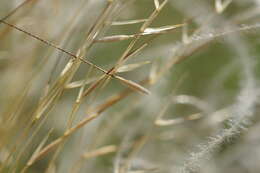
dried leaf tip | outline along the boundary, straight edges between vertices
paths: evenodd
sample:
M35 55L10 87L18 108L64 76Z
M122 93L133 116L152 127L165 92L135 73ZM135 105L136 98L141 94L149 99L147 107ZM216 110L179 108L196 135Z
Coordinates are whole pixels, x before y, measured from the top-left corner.
M85 159L89 159L91 158L100 156L115 152L117 150L117 146L113 145L107 145L109 146L105 146L100 148L93 151L87 152L83 154L83 156Z
M154 34L159 34L168 32L180 27L184 26L185 24L185 23L183 24L172 25L166 26L155 28L146 28L144 31L143 35Z
M228 6L232 1L233 0L215 0L215 8L217 13L221 14Z
M121 73L122 72L126 72L131 71L137 68L150 63L150 61L144 61L142 62L137 63L133 64L130 64L124 65L118 68L117 71L117 72Z
M115 35L111 36L108 36L95 40L95 42L112 42L126 40L134 37L134 35Z
M160 5L159 0L154 0L154 3L156 10L159 10Z
M145 94L149 95L150 93L150 91L149 90L134 82L130 80L127 80L119 76L115 76L115 78L119 79L120 81L128 86L133 89L144 94Z
M147 19L135 19L137 20L132 20L122 21L118 21L112 22L111 26L112 25L126 25L135 24L142 23L147 21Z

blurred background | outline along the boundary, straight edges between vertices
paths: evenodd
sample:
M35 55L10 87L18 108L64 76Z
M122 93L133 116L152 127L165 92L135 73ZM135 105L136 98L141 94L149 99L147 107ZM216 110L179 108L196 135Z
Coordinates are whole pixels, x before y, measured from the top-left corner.
M212 173L216 172L255 173L260 171L260 144L258 108L258 94L260 41L258 37L260 30L259 16L260 0L254 0L167 0L76 0L1 0L0 7L0 172L58 173L69 172L89 172L140 173L153 172Z

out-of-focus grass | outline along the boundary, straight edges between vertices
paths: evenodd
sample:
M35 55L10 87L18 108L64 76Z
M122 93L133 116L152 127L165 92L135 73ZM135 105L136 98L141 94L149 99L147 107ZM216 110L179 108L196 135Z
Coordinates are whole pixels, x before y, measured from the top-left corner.
M259 5L257 0L244 1L220 0L211 1L169 0L111 0L105 1L87 0L76 1L62 0L0 1L0 120L0 172L113 172L117 173L164 172L256 172L260 170L258 163L260 156L258 152L259 128L258 119L258 63Z

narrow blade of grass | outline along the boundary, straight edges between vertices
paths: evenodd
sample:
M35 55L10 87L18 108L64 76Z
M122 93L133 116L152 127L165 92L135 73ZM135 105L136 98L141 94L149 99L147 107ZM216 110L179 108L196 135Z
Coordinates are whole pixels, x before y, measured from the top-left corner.
M101 42L105 43L106 42L113 42L127 40L132 38L136 36L134 35L116 35L112 36L109 36L95 40L95 42Z
M93 77L86 80L82 80L76 81L70 83L65 86L65 89L72 89L80 87L84 85L87 85L99 79L101 77Z
M143 33L140 34L142 35L148 35L157 34L161 34L169 32L175 30L177 28L184 26L184 24L179 24L175 25L172 25L166 26L155 28L146 28Z
M117 150L117 146L113 145L107 145L109 146L105 146L100 148L93 151L87 152L83 154L83 158L88 159L95 157L101 156L104 155L115 152Z
M150 91L149 90L134 82L130 80L127 80L119 76L117 76L115 77L121 81L121 82L125 84L131 88L144 94L150 94Z
M160 6L159 0L154 0L154 4L157 11L158 10Z
M118 21L112 22L112 25L128 25L142 23L146 21L148 19L137 19L135 20L122 21Z
M140 62L135 64L130 64L124 65L118 68L117 71L118 73L127 72L131 71L142 66L150 63L150 61L142 61L144 62Z

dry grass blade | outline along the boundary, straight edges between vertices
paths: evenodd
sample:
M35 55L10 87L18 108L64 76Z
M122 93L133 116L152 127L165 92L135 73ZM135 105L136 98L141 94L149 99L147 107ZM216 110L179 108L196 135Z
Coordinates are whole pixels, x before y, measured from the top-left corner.
M69 129L65 132L63 136L60 137L48 145L39 152L38 153L30 163L29 167L31 165L41 158L49 152L53 150L65 141L67 138L68 137L81 128L85 125L98 117L101 113L112 105L116 103L124 98L130 94L129 90L127 90L117 95L112 97L109 99L103 104L102 104L96 108L90 116L86 118L79 122L76 126Z
M162 26L164 27L154 28L146 28L143 33L140 34L142 35L149 35L158 34L162 34L175 30L175 29L183 26L186 24L176 24L178 25Z
M3 23L11 27L28 35L34 38L35 39L40 41L46 44L47 45L57 49L64 53L65 53L75 59L78 59L83 62L93 67L107 75L109 75L109 73L105 70L104 70L100 67L94 64L87 60L77 56L72 53L69 52L59 47L54 44L39 37L24 30L6 22L6 21L0 19L0 23ZM114 78L116 79L118 78L113 75L110 75Z
M129 86L134 86L134 85L138 86L139 85L135 83L131 81L132 82L126 82L128 81L128 80L121 77L115 75L111 75L110 73L105 70L104 70L100 67L96 65L95 65L87 60L77 56L57 46L52 43L48 42L49 41L44 40L41 38L32 34L17 27L2 20L0 20L0 23L3 23L24 33L44 43L61 51L67 54L76 59L78 59L83 62L97 69L107 75L109 75L114 78L119 80L122 81L125 83L129 83L128 87ZM37 119L41 116L36 116L38 117ZM43 112L38 113L40 114ZM148 92L143 92L146 93ZM125 82L123 81L127 81ZM138 88L137 86L136 88ZM142 88L141 86L140 88Z
M92 67L91 67L86 74L85 79L83 81L81 86L80 87L77 98L74 104L73 105L72 110L70 114L69 118L67 122L67 129L71 127L76 116L76 114L79 108L83 98L83 94L84 92L85 86L87 83L89 77L93 69ZM98 79L97 77L96 81Z
M36 110L35 113L35 117L33 121L35 121L41 118L42 114L46 111L49 106L54 104L54 103L57 99L62 93L64 89L67 84L72 78L73 74L74 75L80 64L80 62L79 60L73 61L75 60L70 60L62 72L60 76L53 86L51 88L45 97L43 97L40 101L39 105Z
M155 172L159 171L158 170L158 168L146 168L148 169L136 170L132 171L134 170L127 171L130 173L147 173L152 172L150 173Z
M88 88L83 92L82 97L86 97L87 96L101 84L105 79L106 75L104 75L100 77L100 79L95 82L90 86L88 87L90 88Z
M84 78L83 83L80 88L78 94L76 101L73 106L68 120L67 121L67 128L65 129L69 130L71 128L74 121L79 108L82 101L83 92L87 81L93 69L91 66L86 74L85 79ZM49 171L54 165L55 167L56 158L57 160L58 156L62 150L65 144L65 142L60 145L59 145L57 149L54 153L51 160L50 161L47 168L46 173L49 173Z
M200 119L201 118L205 115L206 112L208 112L209 106L207 103L193 96L184 95L180 95L178 96L174 96L172 100L173 103L176 104L186 104L191 105L201 110L202 110L203 113L196 113L183 117L172 119L163 119L163 117L169 105L169 104L166 105L157 118L155 122L156 125L161 126L166 126L173 125L177 124L182 123L187 120L187 121Z
M112 75L115 71L116 73L117 68L121 66L126 60L129 56L130 53L131 55L131 51L139 39L140 39L141 35L142 34L137 34L137 36L131 41L129 45L126 49L122 55L119 59L117 63L114 67L112 71L111 70ZM139 31L141 33L145 32L144 31L152 22L158 15L163 7L166 5L167 1L168 0L165 0L159 7L159 9L154 11L153 12L145 22L144 22ZM145 43L144 45L140 47L141 48L136 50L139 50L146 46Z
M167 126L180 124L185 122L186 121L190 121L197 120L205 116L204 114L200 113L196 113L194 114L186 116L188 117L183 117L171 119L158 119L155 121L155 125L160 126Z
M134 57L136 55L142 50L146 47L148 46L148 42L152 40L149 40L149 41L145 43L138 48L134 50L131 52L130 52L126 55L125 56L122 62L123 63L124 62L131 57Z
M118 35L108 36L95 40L95 42L99 42L103 43L108 42L114 42L126 40L134 38L140 36L154 35L159 34L164 34L172 31L176 29L185 25L186 24L179 24L177 25L173 25L165 26L157 28L147 28L141 33L129 35Z
M159 0L154 0L154 4L157 11L158 10L160 6Z
M65 141L68 137L85 125L93 120L99 116L99 114L95 113L91 115L79 122L76 126L69 129L60 137L49 144L45 147L35 156L33 160L31 160L30 165L27 166L30 166L45 155L51 151L52 151Z
M49 88L40 100L41 106L44 106L39 109L37 108L40 112L41 110L41 108L43 108L42 110L46 109L46 108L50 107L52 108L55 104L55 102L58 98L60 94L58 93L63 90L61 86L60 89L58 85L58 88L53 87L51 90L51 92L49 92ZM37 128L34 131L30 138L26 140L26 144L24 145L23 146L21 150L20 148L20 152L18 155L16 160L14 164L18 163L23 153L27 150L25 150L33 140L32 140L36 135L46 119L47 116L45 116L45 118L39 123L41 124L37 124ZM74 26L70 23L71 24L67 27L64 27L69 29L65 29L65 36L62 37L63 39L68 37L68 35L73 27L71 26ZM69 63L72 63L70 62L69 62L66 67L64 71L63 69L63 76L68 76L68 74L65 75L66 71L71 72L67 67L70 66L74 66ZM56 83L54 86L58 83L62 84L67 77L63 78L62 75L58 79ZM48 95L51 96L50 104L47 102L42 101L47 98ZM27 130L31 129L31 125L33 124L28 124L26 128ZM51 56L49 54L46 56L47 58L48 59L44 58L44 62L46 62L49 58L47 57ZM73 21L77 21L75 19L77 15L73 15L72 17ZM48 116L48 114L51 109L49 109L46 113ZM46 63L41 63L41 67L44 64ZM22 135L24 136L21 138L25 138L26 135ZM50 80L49 78L49 82L47 84L48 87ZM22 139L18 142L23 142ZM13 172L15 172L15 167L14 165L14 170ZM73 76L73 73L71 73L71 76ZM52 99L52 93L54 97ZM46 103L47 103L45 106L43 105ZM37 69L40 71L38 67ZM34 75L37 74L36 72ZM73 64L75 65L77 63ZM76 70L75 67L74 70ZM36 120L38 119L33 119ZM75 62L77 61L73 61ZM46 100L48 101L48 99ZM33 122L35 122L34 120ZM27 133L23 133L25 134ZM18 145L20 144L16 144Z
M84 153L82 157L86 159L90 159L91 158L100 156L115 152L117 151L117 146L115 145L107 145L109 146L105 146L100 148L93 151L88 152Z
M23 2L15 8L9 13L5 16L2 18L1 19L1 20L5 20L10 17L20 9L24 6L31 1L37 1L35 0L26 0Z
M36 154L28 164L27 162L27 165L28 167L32 165L38 160L46 154L51 151L60 144L64 141L64 138L58 138L58 139L51 143L52 144L46 145L48 146L42 149L42 150L37 153L37 156Z
M121 81L121 82L125 84L131 88L144 94L150 94L150 91L138 84L130 80L127 80L118 76L115 77Z
M53 129L51 129L43 139L42 141L38 146L34 152L31 157L28 161L22 172L25 172L32 163L34 159L35 160L36 155L38 154L45 144L53 131Z
M134 20L122 21L118 21L112 22L111 26L112 25L128 25L141 23L146 22L147 19L138 19Z
M135 37L135 35L115 35L113 36L109 36L105 37L95 40L95 42L113 42L127 40Z
M221 14L228 6L232 1L233 0L215 0L215 8L217 12L217 13Z
M140 32L144 32L145 29L149 26L150 26L150 25L153 21L159 14L160 12L166 4L168 1L169 0L164 0L160 5L158 8L159 9L157 9L151 14L147 20L142 26L140 29Z
M88 33L84 43L80 50L84 51L85 52L90 49L94 42L94 41L103 28L106 26L106 21L109 20L110 15L111 15L113 10L117 3L116 1L108 1L107 5L106 6L101 13L98 18L93 25Z
M80 87L84 85L87 85L99 79L101 77L93 77L86 80L82 80L76 81L70 83L65 86L65 89L71 89Z
M19 11L21 11L21 9L31 2L32 3L34 3L38 1L36 0L25 0L10 12L2 18L0 19L5 20L6 20L12 16ZM0 38L3 38L5 35L6 37L11 30L9 29L11 28L5 27L7 28L3 29L4 30L0 32ZM13 22L17 22L20 18L17 18L13 20ZM23 16L24 15L19 16L22 18Z
M6 117L8 117L9 120L12 120L13 118L13 117L17 111L13 111L16 110L17 110L18 106L20 108L24 107L22 105L25 98L29 89L31 86L30 81L28 85L21 96L15 99L15 104L11 104L12 108L9 108L13 110L11 111L7 110L5 114L4 112L3 120ZM26 0L20 4L10 12L8 14L1 18L1 20L6 20L12 16L18 11L22 8L28 3L33 0ZM6 125L10 125L13 123L6 123ZM11 114L10 116L8 112L12 113Z
M48 42L49 41L44 40L41 38L32 34L17 27L2 20L0 20L0 23L3 23L24 33L44 43L61 51L67 54L76 59L78 59L83 62L97 69L107 75L109 75L114 78L117 79L119 79L121 81L128 81L128 80L118 76L114 75L112 75L105 70L103 70L103 69L87 60L77 56L57 46L52 43ZM139 85L133 82L130 82L131 84L127 86L135 85L137 86ZM38 113L37 119L39 118L42 113L41 111L40 113ZM129 83L127 82L125 82L125 83Z
M135 64L130 64L124 65L118 68L117 71L119 73L131 71L142 66L150 63L150 61L142 61L144 62L140 62Z

